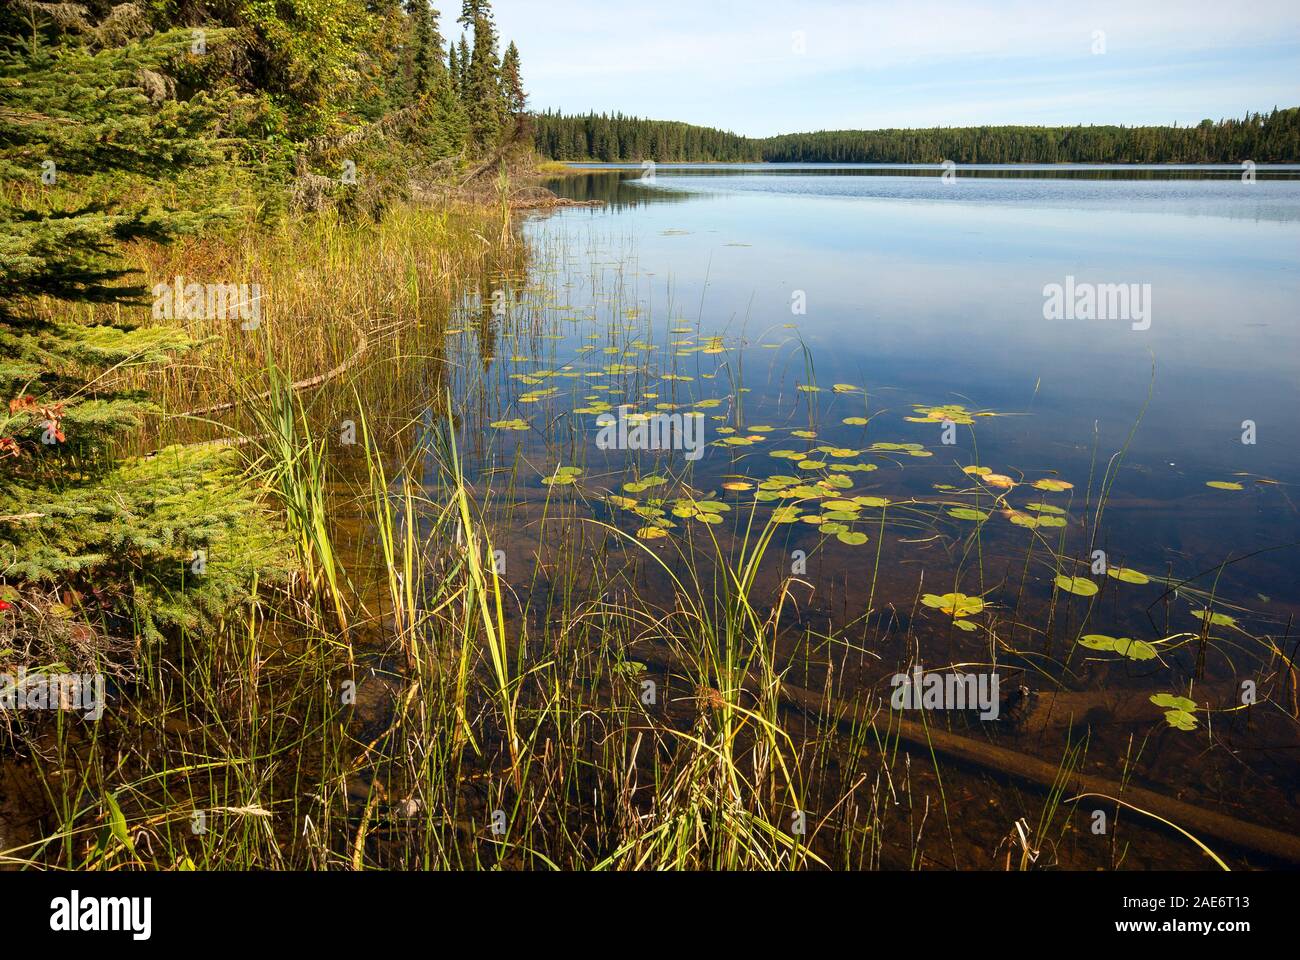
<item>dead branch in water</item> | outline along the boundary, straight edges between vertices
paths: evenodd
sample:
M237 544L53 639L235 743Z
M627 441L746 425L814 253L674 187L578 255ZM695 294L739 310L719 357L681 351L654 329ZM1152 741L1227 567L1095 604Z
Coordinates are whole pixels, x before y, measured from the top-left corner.
M1300 864L1300 837L1205 809L1149 790L1074 771L1070 773L1065 789L1073 795L1102 794L1136 804L1170 824L1278 859ZM890 713L887 731L912 745L1049 790L1056 786L1061 772L1058 767L1030 755L915 722ZM779 693L783 705L844 724L873 720L866 704L855 707L838 706L820 695L782 681ZM637 649L637 658L688 676L691 671L674 655L658 648Z

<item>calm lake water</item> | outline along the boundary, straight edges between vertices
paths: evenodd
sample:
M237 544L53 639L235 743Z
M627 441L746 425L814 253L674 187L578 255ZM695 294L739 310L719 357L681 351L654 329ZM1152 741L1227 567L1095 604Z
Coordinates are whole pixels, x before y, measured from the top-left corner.
M1087 769L1118 780L1127 771L1157 790L1293 831L1300 823L1294 617L1300 610L1300 429L1300 167L1258 169L1247 183L1240 168L963 168L946 178L938 168L681 165L576 170L550 184L562 197L601 204L537 213L523 222L525 264L466 295L445 341L469 476L498 505L492 527L514 593L537 619L590 591L618 605L634 594L656 610L671 609L690 557L703 556L694 586L706 603L723 593L711 556L735 562L747 529L776 525L751 594L762 607L793 579L795 600L783 607L774 655L808 688L888 694L891 675L920 661L930 669L998 670L1007 689L1029 688L1030 720L978 731L1055 765L1067 743L1089 736ZM621 408L639 417L695 414L704 426L699 458L603 444L601 421ZM1074 698L1054 715L1042 716L1043 694ZM1167 710L1174 697L1192 697L1194 715ZM592 571L590 584L573 582L573 569ZM1243 704L1244 690L1259 691L1259 707Z
M730 371L744 370L746 413L752 423L807 426L809 406L816 408L817 444L860 448L874 441L920 442L936 456L887 482L882 472L870 477L883 496L934 494L936 484L961 485L953 465L981 465L1025 483L1050 475L1074 483L1072 512L1095 502L1108 462L1128 444L1098 536L1125 565L1182 580L1235 560L1218 575L1218 593L1276 623L1296 609L1300 531L1295 495L1300 476L1300 319L1300 167L1260 168L1250 184L1238 168L963 168L946 180L934 168L660 165L648 183L639 167L573 174L552 185L565 197L608 201L604 208L568 210L532 220L527 232L540 247L563 250L558 281L574 309L596 315L597 295L615 288L649 338L663 342L674 320L726 337ZM1149 327L1130 318L1044 319L1045 287L1133 283L1149 293ZM956 445L942 445L940 424L908 422L915 405L946 405L1005 414L959 428ZM833 384L861 386L867 395L835 395ZM855 415L873 418L869 430L840 423ZM1211 482L1241 483L1241 492L1206 487ZM728 451L709 449L708 461L728 462ZM822 393L795 392L815 380Z

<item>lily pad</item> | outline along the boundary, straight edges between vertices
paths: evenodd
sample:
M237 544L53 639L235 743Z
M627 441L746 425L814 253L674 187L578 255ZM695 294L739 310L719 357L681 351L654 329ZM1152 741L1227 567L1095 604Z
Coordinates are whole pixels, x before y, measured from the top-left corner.
M1042 525L1042 517L1035 516L1015 510L1011 510L1008 515L1010 522L1016 525L1031 529L1036 529Z
M1155 659L1157 655L1156 649L1150 644L1144 641L1121 638L1116 641L1115 651L1126 658L1138 661L1145 661Z
M985 607L984 599L977 597L971 597L961 593L950 593L943 595L926 594L922 598L922 603L926 606L948 614L956 618L966 617L982 612Z
M1137 641L1126 638L1115 638L1104 635L1089 635L1081 638L1079 644L1093 650L1115 652L1132 660L1143 661L1155 659L1157 655L1155 648L1150 644L1143 641Z
M1089 579L1078 577L1068 577L1060 575L1055 578L1055 584L1059 589L1078 596L1087 597L1095 596L1099 591L1099 587Z
M1192 615L1204 621L1208 614L1209 622L1214 625L1229 627L1236 627L1237 623L1236 619L1230 615L1214 612L1212 613L1206 610L1192 610Z
M1033 483L1034 488L1050 492L1062 492L1073 489L1074 484L1064 481L1050 478L1048 479L1041 479Z
M903 418L909 422L926 423L938 423L949 422L962 425L970 425L974 423L972 413L962 406L950 404L930 407L918 404L914 408L919 416Z
M570 466L562 466L557 468L553 475L542 479L542 483L549 486L556 486L569 485L575 483L578 477L582 475L583 469Z
M1104 651L1114 651L1116 642L1116 638L1104 635L1087 635L1080 638L1079 644L1089 649Z
M853 498L853 502L862 507L876 509L883 508L889 505L891 501L887 498L870 496L859 496Z
M1194 712L1198 706L1194 701L1188 698L1166 693L1153 695L1149 698L1150 702L1159 707L1187 712Z
M666 478L655 476L650 476L638 481L631 482L624 484L623 488L625 492L633 493L642 492L649 489L663 485L667 482Z
M1150 583L1150 577L1138 571L1128 568L1118 567L1112 566L1107 569L1107 575L1123 582L1138 585L1144 585Z

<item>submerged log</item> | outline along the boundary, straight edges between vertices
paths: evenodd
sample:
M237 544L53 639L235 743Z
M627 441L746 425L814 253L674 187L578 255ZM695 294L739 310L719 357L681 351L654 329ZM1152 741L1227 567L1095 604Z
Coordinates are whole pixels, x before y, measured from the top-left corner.
M1065 787L1068 796L1087 794L1111 798L1155 815L1204 839L1210 837L1281 860L1300 864L1300 837L1190 804L1151 790L1075 771L1069 774ZM1031 755L902 718L897 711L885 711L886 731L915 746L1049 790L1057 786L1061 768ZM852 707L834 705L820 694L783 682L778 693L783 704L822 717L833 717L838 724L872 722L877 714L867 703ZM638 648L636 658L689 677L690 671L672 654L656 648Z

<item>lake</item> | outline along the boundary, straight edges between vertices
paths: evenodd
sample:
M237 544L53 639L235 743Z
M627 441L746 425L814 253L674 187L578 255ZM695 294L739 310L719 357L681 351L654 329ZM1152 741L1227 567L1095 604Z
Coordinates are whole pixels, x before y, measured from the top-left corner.
M751 574L762 614L782 624L774 655L809 688L889 694L890 681L913 667L1000 672L1004 690L1072 697L1069 718L1040 718L1009 738L1017 750L1056 764L1070 739L1090 735L1089 765L1115 779L1134 759L1133 731L1141 731L1142 780L1213 807L1228 795L1253 801L1256 819L1294 829L1297 589L1300 371L1300 168L934 168L765 165L577 168L550 184L562 198L599 204L534 214L522 226L528 264L465 298L447 340L470 478L503 501L495 535L511 586L541 622L585 588L668 607L685 586L723 603L722 568L744 566L760 529L772 534ZM644 423L659 423L678 449L652 450L628 438ZM671 418L694 417L701 435L673 434ZM604 572L585 583L572 572L586 557ZM1231 750L1204 751L1206 729Z
M598 264L567 260L561 285L570 292L617 286L623 303L634 303L648 337L665 340L671 318L684 318L730 340L734 367L744 366L748 413L785 425L808 419L808 397L817 397L818 440L855 449L869 439L926 443L937 454L905 489L916 493L959 465L979 465L1031 481L1050 474L1074 483L1078 507L1091 475L1096 486L1114 454L1128 447L1111 487L1104 534L1113 552L1135 567L1189 577L1259 551L1272 551L1224 568L1218 585L1225 596L1254 603L1284 619L1297 599L1296 548L1300 526L1293 495L1300 473L1300 435L1293 418L1300 401L1300 167L1271 168L1244 184L1239 168L965 168L952 181L903 167L660 166L648 183L639 168L566 177L557 187L565 197L610 201L605 209L567 211L534 220L527 230L535 242L589 254ZM1149 328L1126 318L1044 319L1045 286L1135 283L1150 291ZM913 406L953 404L998 413L945 449L939 425L908 423ZM808 362L822 393L799 395ZM854 413L872 417L870 432L840 423ZM837 382L862 387L867 396L833 394ZM1206 487L1218 481L1242 484L1242 492Z
M595 316L616 301L637 313L636 332L661 345L673 341L672 320L727 338L729 367L745 370L745 412L785 429L815 420L819 442L854 449L870 441L923 442L937 454L922 470L904 471L893 491L916 494L971 464L1032 481L1051 475L1073 483L1076 508L1122 450L1105 513L1105 543L1126 565L1186 578L1237 560L1217 573L1220 593L1280 619L1294 611L1299 520L1293 496L1300 469L1294 414L1300 399L1300 168L1272 168L1246 184L1238 168L1100 168L962 169L950 183L934 173L875 167L829 168L792 165L667 165L647 183L639 168L576 174L557 183L569 199L607 199L608 207L561 212L529 222L528 237L539 246L565 249L557 279L575 310ZM1149 319L1044 319L1045 286L1136 284L1149 292ZM945 447L939 424L910 424L915 406L951 405L998 413ZM554 352L577 357L591 331L578 325ZM840 423L854 414L871 418L871 431ZM858 385L866 395L833 393L834 384ZM1244 490L1207 488L1222 480ZM797 393L814 380L821 393Z

